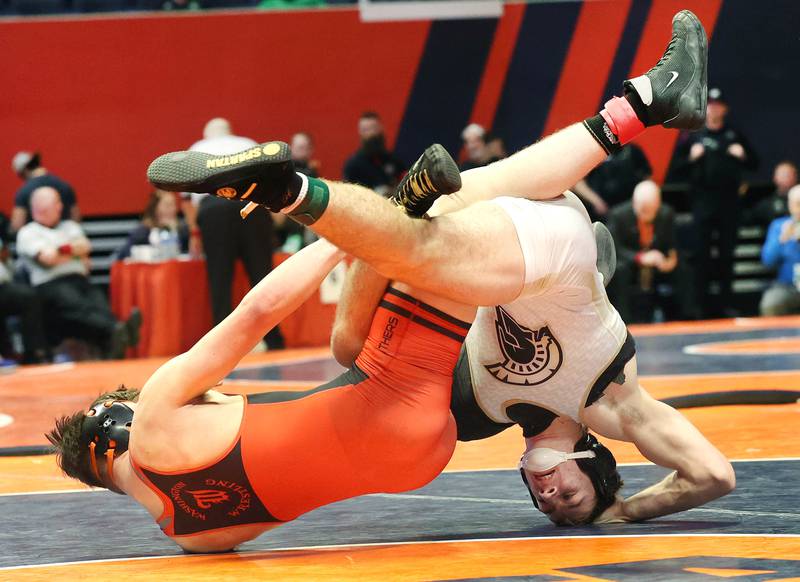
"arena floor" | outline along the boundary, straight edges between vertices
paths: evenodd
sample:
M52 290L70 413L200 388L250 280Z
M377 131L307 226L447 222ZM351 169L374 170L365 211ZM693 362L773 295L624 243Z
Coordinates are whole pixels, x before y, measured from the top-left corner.
M460 443L445 473L426 487L401 495L369 495L320 509L244 545L236 553L196 556L182 554L134 502L106 491L88 489L61 477L51 456L0 456L0 580L25 580L105 578L184 580L479 580L546 581L585 580L654 581L732 579L744 581L800 580L800 404L795 404L718 406L685 409L684 413L734 462L738 481L736 492L705 507L641 524L556 528L534 510L514 468L521 450L521 436L515 428L483 442ZM800 390L800 317L667 324L632 328L637 341L641 382L658 398L723 391L764 390ZM0 379L0 449L44 445L43 435L54 415L84 407L89 398L118 384L140 385L163 360L132 361L22 368ZM227 391L260 392L271 389L306 389L334 376L340 370L323 348L250 356L231 376ZM656 479L665 472L649 464L629 444L613 443L628 493Z

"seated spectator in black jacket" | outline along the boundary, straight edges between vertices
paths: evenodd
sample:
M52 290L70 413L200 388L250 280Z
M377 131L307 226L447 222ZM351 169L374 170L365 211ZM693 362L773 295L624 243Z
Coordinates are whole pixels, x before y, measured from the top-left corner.
M22 360L23 364L43 363L49 360L49 353L42 320L42 308L40 300L36 293L30 286L14 282L9 268L6 262L7 256L6 250L0 240L0 319L1 333L5 335L7 322L5 318L16 315L19 319L24 351Z
M362 113L358 123L358 131L362 146L346 161L343 171L345 181L366 186L381 195L388 197L399 182L406 169L405 164L386 148L384 130L381 120L377 113L370 111Z
M617 269L609 287L612 302L626 323L652 322L656 302L660 302L667 318L675 317L677 311L672 301L676 292L685 301L685 285L681 285L673 276L678 265L678 256L675 243L674 211L667 205L661 203L661 194L658 185L648 180L638 184L634 190L632 201L615 206L609 214L608 227L614 238L617 256Z
M20 230L17 237L17 252L29 272L32 284L43 302L45 327L56 341L70 337L82 339L94 344L109 358L123 358L127 347L138 342L138 331L142 317L136 310L127 322L118 322L112 314L104 293L91 284L88 277L89 256L91 247L80 226L74 221L61 219L62 205L58 192L53 188L45 186L35 190L31 197L32 221Z
M15 233L25 224L31 220L30 201L33 191L42 186L50 186L58 191L62 202L62 219L80 222L80 215L74 190L68 183L50 172L42 166L40 154L21 151L16 154L12 161L12 169L24 183L17 191L14 196L14 206L11 216L10 232Z
M775 188L772 194L758 203L752 210L751 221L765 228L769 226L772 221L789 213L787 199L788 191L798 184L798 168L793 162L786 160L776 165L773 175L773 181Z
M140 225L130 233L129 238L117 253L116 259L123 259L130 256L132 246L153 244L153 240L159 240L164 232L177 239L179 253L188 253L189 245L189 230L186 224L178 218L178 209L175 193L156 189L151 195L146 208L142 216Z

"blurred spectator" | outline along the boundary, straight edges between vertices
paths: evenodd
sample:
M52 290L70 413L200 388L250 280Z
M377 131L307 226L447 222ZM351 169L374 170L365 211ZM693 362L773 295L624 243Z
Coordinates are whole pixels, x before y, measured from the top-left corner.
M788 216L775 219L770 225L766 241L762 249L762 261L766 266L778 269L778 277L772 286L766 290L761 300L760 309L762 315L780 315L800 313L800 185L796 185L788 192Z
M383 196L388 196L399 182L406 169L405 164L391 152L387 150L383 126L380 118L376 112L368 111L362 114L358 122L358 131L362 146L345 163L343 173L345 181L362 185L371 189Z
M652 322L656 304L660 304L667 319L677 318L679 310L674 303L677 295L684 299L686 285L674 277L678 261L675 238L674 210L662 202L659 186L650 180L637 184L631 200L614 207L609 214L608 227L614 238L617 256L617 269L609 287L612 301L626 323Z
M146 208L142 216L140 225L130 233L129 238L118 252L116 258L121 260L131 255L131 246L152 244L153 239L160 240L162 233L166 232L178 242L179 252L187 254L189 246L189 230L186 223L178 219L178 210L175 193L156 189L151 195Z
M733 254L737 236L740 213L740 188L744 171L757 169L758 159L742 133L727 124L728 106L719 88L711 88L708 93L707 117L705 127L689 135L676 154L676 163L687 164L693 209L694 225L698 239L695 268L698 298L698 302L705 316L735 315L732 305ZM710 291L712 275L716 275L719 285L719 298L712 302ZM717 259L712 261L711 247L716 235Z
M492 161L503 159L509 156L503 139L499 136L490 132L485 135L486 144Z
M29 286L17 283L12 280L11 271L7 264L7 251L0 240L0 324L4 336L7 323L6 318L10 316L17 316L20 321L20 330L22 337L24 349L22 363L27 364L43 363L49 360L49 353L42 320L42 308L40 300L35 291Z
M118 322L111 312L104 294L88 282L90 244L77 222L61 219L63 206L57 190L48 186L36 188L31 197L31 209L33 221L22 227L17 235L17 251L29 272L32 284L43 301L46 330L58 339L76 337L90 342L99 347L107 358L123 358L127 347L138 343L138 333L142 317L136 310L127 322Z
M0 211L0 241L5 245L9 243L11 238L10 235L10 222L6 214Z
M202 7L198 0L166 0L162 5L163 10L198 10Z
M292 135L291 146L291 153L296 171L300 172L310 177L319 177L319 162L313 158L314 152L314 144L313 139L310 134L303 132L299 132Z
M471 169L485 166L495 160L492 155L487 143L487 135L485 129L480 125L476 123L470 123L462 132L461 136L463 143L466 156L466 160L460 166L461 171L465 171Z
M10 230L14 234L31 219L30 200L32 192L42 186L48 186L56 189L59 193L63 206L62 220L80 221L80 214L73 188L66 182L42 167L40 154L21 151L16 154L12 161L12 169L24 182L23 186L18 189L14 197L14 207L12 212Z
M650 177L652 173L652 168L643 150L635 144L631 143L617 152L611 154L598 166L589 173L586 179L575 186L574 191L589 204L588 210L594 219L604 216L609 208L631 200L635 186Z
M190 230L195 254L199 241L196 236L199 231L206 257L209 287L214 326L218 324L232 312L232 289L236 259L242 260L250 282L254 286L272 270L273 240L273 225L271 213L262 207L251 213L246 220L242 220L240 212L246 202L228 200L210 195L193 193L182 205ZM192 145L191 150L216 155L234 154L258 145L253 139L234 135L229 122L222 118L214 118L207 123L203 132L203 139ZM281 349L285 343L277 326L264 338L269 349Z
M787 195L790 189L798 184L798 170L796 165L790 161L782 161L775 167L773 175L773 181L775 188L772 194L758 203L753 209L751 217L751 221L756 224L766 227L775 219L786 215L788 211Z

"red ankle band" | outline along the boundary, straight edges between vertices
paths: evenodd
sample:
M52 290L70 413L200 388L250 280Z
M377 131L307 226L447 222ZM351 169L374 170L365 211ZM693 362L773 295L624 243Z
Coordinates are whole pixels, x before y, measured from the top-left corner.
M614 97L605 103L605 107L600 113L612 131L617 137L622 145L629 142L645 130L645 125L640 121L631 105L625 98L618 97Z

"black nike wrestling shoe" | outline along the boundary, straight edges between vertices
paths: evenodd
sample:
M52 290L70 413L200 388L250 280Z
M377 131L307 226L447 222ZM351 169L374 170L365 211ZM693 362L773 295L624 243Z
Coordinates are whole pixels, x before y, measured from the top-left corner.
M390 200L396 204L405 208L408 215L415 217L423 217L439 196L455 193L461 188L461 176L457 165L444 147L439 144L433 144L426 149L417 161L413 165L395 190Z
M626 94L632 92L638 95L644 108L643 112L634 104L637 114L646 126L661 125L668 128L695 130L703 126L706 114L707 94L707 40L704 28L697 17L691 11L683 10L675 15L672 22L672 37L664 54L657 64L643 75L623 82Z
M162 155L152 162L147 171L148 180L156 187L164 190L205 193L210 193L227 199L240 200L261 204L273 211L278 211L287 205L291 196L288 191L289 183L295 176L294 165L292 161L289 146L283 142L273 141L230 155L214 155L193 151L174 152Z
M603 284L607 288L614 275L617 264L616 252L613 237L607 227L603 224L595 221L592 225L597 249L597 256L596 263L597 269L603 277Z

